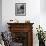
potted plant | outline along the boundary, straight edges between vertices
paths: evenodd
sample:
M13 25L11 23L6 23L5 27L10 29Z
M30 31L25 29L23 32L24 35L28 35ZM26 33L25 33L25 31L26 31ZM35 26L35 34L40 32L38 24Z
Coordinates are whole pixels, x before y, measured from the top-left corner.
M35 28L37 29L37 33L36 36L38 36L39 44L39 46L45 46L45 37L42 27L41 28L39 24L39 28Z

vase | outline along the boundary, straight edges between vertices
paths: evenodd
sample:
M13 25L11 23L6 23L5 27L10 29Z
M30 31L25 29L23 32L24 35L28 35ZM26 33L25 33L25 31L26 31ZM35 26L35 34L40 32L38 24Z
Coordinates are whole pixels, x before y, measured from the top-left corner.
M39 40L39 46L45 46L45 41L41 40Z

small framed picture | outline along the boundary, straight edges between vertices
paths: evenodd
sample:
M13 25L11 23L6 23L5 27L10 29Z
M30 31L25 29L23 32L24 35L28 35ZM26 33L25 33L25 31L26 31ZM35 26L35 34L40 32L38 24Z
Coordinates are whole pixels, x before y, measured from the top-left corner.
M26 16L26 3L16 3L15 6L15 15L18 16Z

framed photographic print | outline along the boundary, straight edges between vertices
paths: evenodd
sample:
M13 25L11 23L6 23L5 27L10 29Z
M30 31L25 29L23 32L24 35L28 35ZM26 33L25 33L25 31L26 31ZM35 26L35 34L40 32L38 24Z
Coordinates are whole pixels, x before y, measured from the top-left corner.
M25 16L26 14L26 3L16 3L15 6L15 15L18 16Z

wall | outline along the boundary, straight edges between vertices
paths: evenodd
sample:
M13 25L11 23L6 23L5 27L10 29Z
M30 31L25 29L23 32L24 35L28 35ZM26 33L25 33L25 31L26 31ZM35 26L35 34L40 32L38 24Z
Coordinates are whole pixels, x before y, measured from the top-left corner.
M40 23L43 28L44 31L46 31L46 20L45 22L46 18L46 0L40 0Z
M41 12L45 14L46 12L46 0L40 0L40 6Z
M2 23L3 29L1 30L6 31L8 30L7 22L12 19L16 19L20 21L18 22L25 22L25 20L30 20L31 23L34 23L33 28L33 37L34 35L33 40L33 44L34 46L38 46L38 40L36 36L36 26L37 28L39 24L44 28L42 29L46 30L45 26L46 28L46 21L45 23L46 17L45 13L44 15L42 11L41 13L42 10L41 8L45 7L43 6L45 5L41 5L44 3L42 1L44 0L39 1L41 0L2 0ZM22 2L26 3L26 16L15 16L15 3L21 3Z
M0 31L3 31L1 30L2 28L2 0L0 0Z
M2 20L3 26L5 26L8 20L9 21L11 19L15 19L19 20L19 22L24 22L26 20L30 20L30 21L35 23L39 23L39 22L40 16L39 18L40 12L40 0L39 1L37 0L33 1L35 0L30 0L32 1L28 0L23 1L25 0L20 1L22 0L3 0L2 3ZM17 2L25 2L26 4L26 16L15 16L15 3ZM20 19L18 19L18 18L19 18ZM22 20L22 18L23 18L23 19ZM38 20L38 21L37 22L37 20ZM6 29L6 28L5 27L5 29Z

